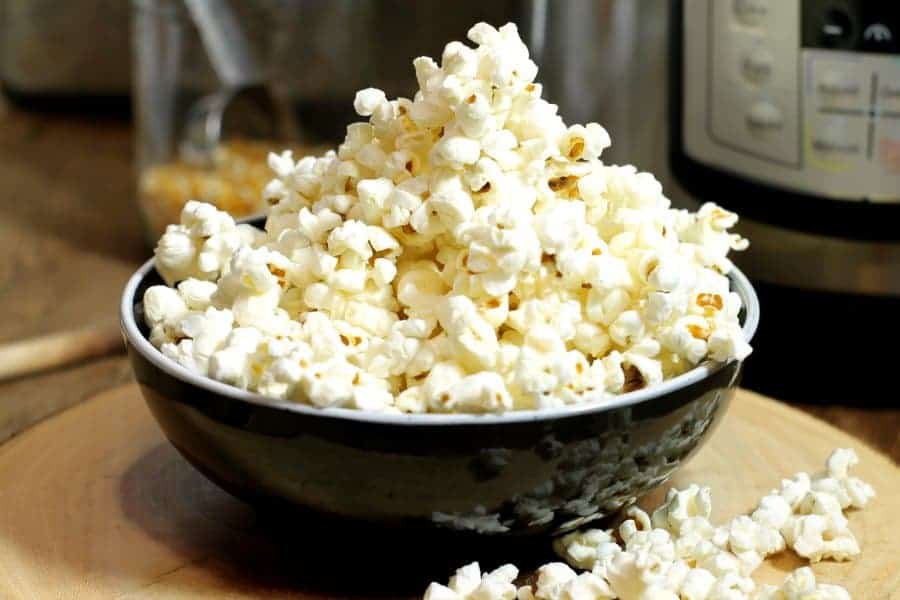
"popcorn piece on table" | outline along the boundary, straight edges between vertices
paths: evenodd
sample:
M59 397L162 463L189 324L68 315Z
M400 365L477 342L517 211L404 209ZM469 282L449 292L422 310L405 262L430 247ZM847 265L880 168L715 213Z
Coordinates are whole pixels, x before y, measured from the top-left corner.
M749 574L769 555L781 551L787 545L814 562L824 558L847 559L860 552L842 512L848 497L842 486L829 485L816 491L814 481L848 481L848 469L857 462L854 451L840 448L829 457L825 472L811 479L805 472L782 482L782 488L764 496L750 516L737 516L725 527L715 528L707 521L712 509L709 489L693 485L681 490L670 490L664 502L650 516L636 507L630 508L618 532L621 544L612 531L589 529L568 534L554 541L554 550L573 566L584 571L580 575L564 563L550 563L539 568L536 585L519 588L517 597L523 600L593 598L703 600L752 598L756 600L843 600L851 597L840 585L818 584L808 566L790 573L781 587L765 585L757 589ZM859 480L852 485L862 493L856 498L864 504L875 495L871 487Z
M491 572L482 574L479 564L475 562L460 568L450 580L447 586L435 583L430 584L424 595L424 600L512 600L516 598L517 589L513 581L518 575L518 569L510 564L504 565Z
M789 574L786 578L781 587L766 585L762 586L754 597L754 600L850 600L850 594L842 587L835 585L817 583L813 571L808 567L802 567Z

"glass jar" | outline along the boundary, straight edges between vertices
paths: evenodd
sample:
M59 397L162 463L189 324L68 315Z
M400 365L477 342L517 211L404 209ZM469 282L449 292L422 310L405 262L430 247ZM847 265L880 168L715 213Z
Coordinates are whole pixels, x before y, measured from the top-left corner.
M132 0L133 57L133 92L136 144L137 199L148 239L153 244L169 223L178 222L183 204L193 199L211 203L237 217L253 216L263 213L262 189L271 177L266 158L270 151L278 151L296 143L281 131L271 139L253 139L223 131L220 142L203 161L185 151L184 137L191 109L204 97L222 88L205 50L199 33L180 0ZM273 55L279 37L270 35L283 2L270 1L233 3L239 22L268 79L275 85ZM294 147L299 153L306 153L306 149Z

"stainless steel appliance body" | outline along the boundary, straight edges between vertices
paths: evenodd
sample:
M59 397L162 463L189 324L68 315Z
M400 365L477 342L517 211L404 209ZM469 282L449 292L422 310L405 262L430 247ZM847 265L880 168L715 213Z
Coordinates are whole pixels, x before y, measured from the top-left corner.
M683 0L672 13L670 156L673 175L695 201L713 200L741 213L743 233L751 238L751 249L736 259L759 285L765 324L745 379L751 386L804 402L896 403L884 384L895 363L891 344L900 327L900 219L900 5L868 0Z

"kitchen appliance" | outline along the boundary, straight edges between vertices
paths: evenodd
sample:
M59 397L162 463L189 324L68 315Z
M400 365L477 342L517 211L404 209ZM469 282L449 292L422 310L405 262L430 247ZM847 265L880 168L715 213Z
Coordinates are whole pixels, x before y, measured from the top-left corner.
M900 4L859 0L685 0L676 4L671 23L671 166L673 175L695 201L714 201L742 214L741 232L751 239L751 249L735 258L759 286L765 323L744 383L780 397L808 402L893 403L883 383L895 364L890 342L900 329L900 163ZM819 372L813 382L798 373Z

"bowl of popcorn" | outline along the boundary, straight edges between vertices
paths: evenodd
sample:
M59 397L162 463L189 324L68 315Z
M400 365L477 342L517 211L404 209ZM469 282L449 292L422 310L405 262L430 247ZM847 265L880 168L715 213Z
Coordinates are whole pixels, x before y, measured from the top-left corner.
M262 193L271 210L261 227L238 222L209 204L189 202L123 291L121 317L131 363L151 411L177 449L213 481L250 502L295 507L362 521L497 534L564 531L612 514L663 482L697 449L726 409L759 318L754 289L726 256L748 243L730 230L738 216L709 203L694 212L672 208L657 179L630 166L604 165L600 155L611 142L598 123L567 126L541 94L534 65L513 24L495 28L482 22L467 34L474 45L448 43L439 64L423 56L413 62L420 90L410 99L389 100L377 89L360 90L353 103L360 117L337 150L296 160L291 152L269 155L273 178Z

